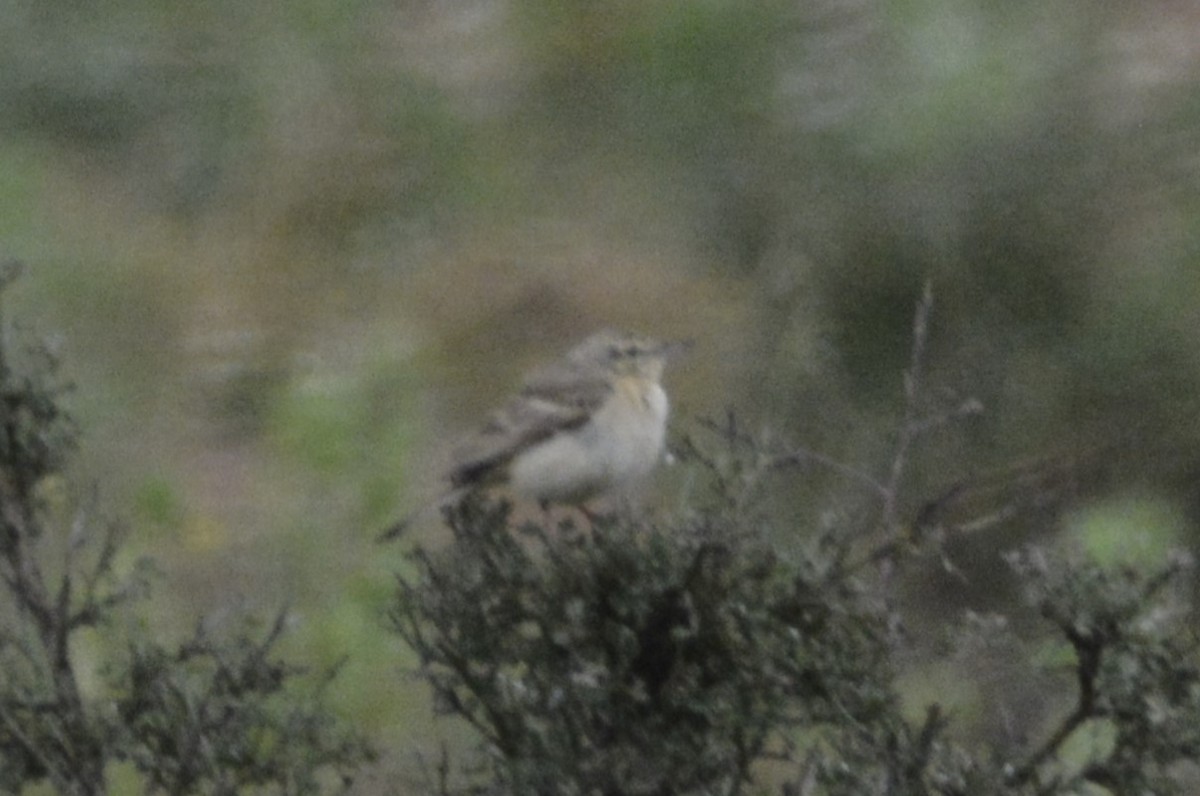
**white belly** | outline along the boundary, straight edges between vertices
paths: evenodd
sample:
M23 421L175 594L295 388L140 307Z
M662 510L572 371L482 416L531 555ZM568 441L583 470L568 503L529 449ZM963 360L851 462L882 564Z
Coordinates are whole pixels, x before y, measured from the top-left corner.
M616 395L602 407L588 423L577 429L557 434L517 456L511 464L509 474L512 488L525 497L541 501L564 503L581 502L600 495L627 491L635 486L653 470L662 457L669 406L664 390L658 384L645 391L638 391L627 385L618 385Z

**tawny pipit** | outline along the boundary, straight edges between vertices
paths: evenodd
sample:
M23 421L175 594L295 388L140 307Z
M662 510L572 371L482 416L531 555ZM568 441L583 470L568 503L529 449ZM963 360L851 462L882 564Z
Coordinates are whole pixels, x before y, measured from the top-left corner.
M446 506L474 489L505 485L519 496L542 503L581 504L589 499L628 492L649 474L663 456L669 402L660 381L669 358L686 349L688 344L671 343L605 330L588 337L561 360L532 373L517 396L493 415L484 427L455 452L447 478L452 488L433 505ZM381 542L398 536L411 522L412 514L380 536Z

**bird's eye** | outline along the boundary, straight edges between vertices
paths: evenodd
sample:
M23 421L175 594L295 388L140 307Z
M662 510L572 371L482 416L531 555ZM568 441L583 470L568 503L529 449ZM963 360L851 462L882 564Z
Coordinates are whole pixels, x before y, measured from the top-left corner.
M624 355L631 358L636 357L640 352L639 347L635 344L631 344L624 349Z

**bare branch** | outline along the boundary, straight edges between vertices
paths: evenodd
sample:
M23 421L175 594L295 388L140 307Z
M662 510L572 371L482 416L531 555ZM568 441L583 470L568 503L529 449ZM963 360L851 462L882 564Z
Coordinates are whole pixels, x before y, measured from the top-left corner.
M899 494L911 446L921 432L921 424L918 420L919 407L918 402L920 392L928 334L929 320L933 304L932 283L926 281L914 318L912 334L913 338L909 367L903 376L904 413L883 494L883 505L881 511L881 526L894 536L898 528L898 504Z

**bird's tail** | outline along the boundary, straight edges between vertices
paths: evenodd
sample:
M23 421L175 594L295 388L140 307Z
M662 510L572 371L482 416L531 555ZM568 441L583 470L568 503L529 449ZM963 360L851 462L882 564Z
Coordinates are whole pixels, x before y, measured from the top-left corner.
M408 531L410 527L423 517L435 510L439 512L446 507L456 504L464 497L471 487L465 486L455 488L433 500L418 507L390 526L376 537L376 542L380 544L391 542L398 538Z

